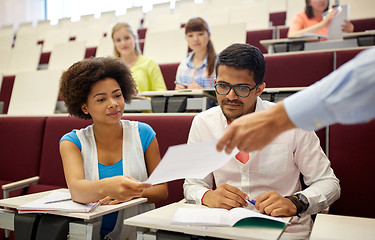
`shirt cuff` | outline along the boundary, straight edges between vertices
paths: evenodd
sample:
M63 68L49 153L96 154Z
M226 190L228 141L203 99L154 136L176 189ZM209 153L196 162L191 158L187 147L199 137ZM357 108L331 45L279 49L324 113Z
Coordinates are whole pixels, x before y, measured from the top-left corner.
M284 106L287 113L292 122L298 127L308 131L316 130L324 127L328 125L333 122L332 114L328 110L318 91L317 83L284 99Z

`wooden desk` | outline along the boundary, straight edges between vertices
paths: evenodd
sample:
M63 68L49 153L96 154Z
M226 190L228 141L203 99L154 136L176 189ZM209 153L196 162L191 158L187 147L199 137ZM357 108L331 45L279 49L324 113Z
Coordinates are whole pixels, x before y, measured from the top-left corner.
M356 239L367 240L371 240L375 239L375 219L344 216L335 215L327 214L318 214L315 220L310 237L310 240L352 240Z
M99 219L101 216L130 207L146 202L148 200L145 198L138 198L127 202L114 205L103 205L96 208L93 212L89 213L78 213L56 212L52 214L57 215L69 217L76 218L77 222L70 223L69 229L70 239L99 239L100 235L95 233L99 233L101 225ZM45 192L38 193L9 198L0 200L0 206L2 207L9 208L9 210L0 209L0 228L8 230L14 230L14 217L16 209L19 206L45 196L52 191L47 191ZM61 191L68 191L68 189L61 189Z
M182 201L165 206L133 217L128 219L124 220L124 224L128 225L141 227L151 229L162 230L172 232L183 233L188 235L192 235L212 237L224 239L232 239L261 240L259 239L275 240L279 238L285 229L254 227L216 227L196 226L171 224L171 221L178 208L205 208L201 205L191 204L186 204L183 199Z

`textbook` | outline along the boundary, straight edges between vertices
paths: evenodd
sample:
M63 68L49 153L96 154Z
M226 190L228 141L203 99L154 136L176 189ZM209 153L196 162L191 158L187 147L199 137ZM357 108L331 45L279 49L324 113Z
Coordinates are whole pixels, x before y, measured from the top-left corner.
M58 211L64 212L85 213L92 212L96 207L100 205L100 202L93 203L83 204L75 202L72 200L69 192L58 191L54 191L46 196L30 202L26 204L22 205L17 208L19 214L28 213L46 213Z
M249 209L239 207L229 210L221 208L179 208L175 214L172 221L173 224L195 225L214 226L226 226L239 227L258 226L279 228L283 228L289 223L282 218L269 216Z

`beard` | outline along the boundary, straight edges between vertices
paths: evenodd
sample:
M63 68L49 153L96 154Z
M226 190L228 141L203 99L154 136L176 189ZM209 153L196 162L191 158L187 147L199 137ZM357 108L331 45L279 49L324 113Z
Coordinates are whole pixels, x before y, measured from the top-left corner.
M241 101L234 99L236 100L231 100L226 99L222 100L220 105L223 113L227 120L231 120L231 121L240 117L244 115L246 113L242 112L236 114L232 114L230 111L226 111L224 108L225 105L229 103L236 104L238 104L240 107L244 105L243 104Z

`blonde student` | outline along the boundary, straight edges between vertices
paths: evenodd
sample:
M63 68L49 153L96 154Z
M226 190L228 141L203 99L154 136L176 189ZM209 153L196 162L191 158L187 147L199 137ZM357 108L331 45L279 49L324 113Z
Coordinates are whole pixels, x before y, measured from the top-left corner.
M136 228L123 226L123 219L136 215L154 208L154 203L166 199L168 194L166 183L153 186L143 183L153 171L160 161L160 154L156 134L150 126L144 123L134 121L122 120L125 103L129 103L136 92L135 84L128 68L120 59L110 58L89 58L73 64L61 77L60 92L70 115L82 119L92 119L93 124L83 129L73 130L62 137L60 141L60 152L62 159L66 181L73 200L77 202L86 203L99 201L114 204L141 197L147 198L149 202L103 216L101 231L101 238L110 239L136 239Z
M163 91L167 90L163 76L159 66L153 59L146 57L141 54L135 33L132 28L129 24L124 22L120 22L115 25L112 30L112 37L114 45L114 56L121 59L130 69L133 77L135 81L138 91Z

